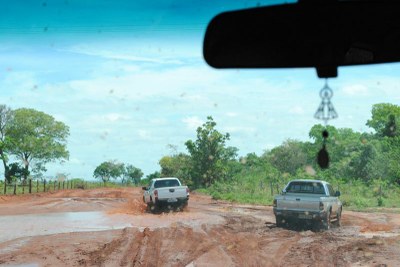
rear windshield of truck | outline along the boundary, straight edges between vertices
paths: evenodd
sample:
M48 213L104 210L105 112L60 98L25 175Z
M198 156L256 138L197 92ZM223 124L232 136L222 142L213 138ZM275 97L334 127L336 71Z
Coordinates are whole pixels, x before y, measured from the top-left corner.
M323 186L321 183L313 182L293 182L291 183L290 183L286 190L287 193L300 193L319 194L325 194L325 191Z
M159 180L155 182L154 187L155 188L171 187L180 186L179 182L177 182L179 181L175 179L171 179L169 180Z

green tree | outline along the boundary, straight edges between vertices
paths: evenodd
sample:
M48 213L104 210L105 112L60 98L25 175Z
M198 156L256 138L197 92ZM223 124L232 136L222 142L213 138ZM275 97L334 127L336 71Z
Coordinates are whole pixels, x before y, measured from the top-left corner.
M288 173L294 175L298 168L304 168L307 163L307 155L304 149L303 143L299 141L293 140L287 140L281 145L275 148L270 151L268 157L273 166L283 173Z
M399 132L396 125L399 125L400 117L400 106L392 104L386 103L381 103L373 105L371 113L372 113L372 118L367 121L366 125L374 129L377 135L381 137L387 136L392 137L399 135Z
M155 171L155 172L148 174L145 179L150 180L155 178L159 178L161 177L161 173L159 171Z
M112 179L116 179L120 177L124 174L125 169L123 164L116 161L110 161L112 160L101 163L99 166L98 165L95 169L93 175L94 178L101 179L104 183L105 185L112 177Z
M14 179L20 180L29 175L29 170L27 171L20 163L16 162L9 164L9 173L8 175L12 178L16 178Z
M379 152L375 145L371 143L367 143L360 152L359 156L353 159L349 164L353 169L354 173L354 178L362 179L366 181L372 180L372 179L381 177L382 172L379 167Z
M147 177L146 178L142 180L150 180L155 178L159 178L161 177L161 173L158 171L156 171L154 172L145 176Z
M45 113L32 109L22 108L13 111L13 117L9 124L7 131L10 138L10 145L9 149L10 153L21 160L25 170L24 179L26 181L29 168L30 166L34 172L45 170L45 164L49 162L53 162L57 160L67 160L70 154L66 148L67 138L69 135L69 128L64 123L57 121L51 116Z
M5 179L9 182L11 182L11 176L9 172L8 159L8 148L10 147L9 143L8 129L13 118L13 113L11 109L5 105L0 105L0 156L3 163L4 171L4 175Z
M192 182L190 174L191 168L191 157L188 155L183 153L179 153L171 156L165 156L160 159L159 164L161 168L161 172L160 177L176 177L180 179L182 183L188 185L192 185Z
M226 161L227 163L225 143L230 137L228 133L224 134L221 133L215 129L216 124L210 115L202 126L197 128L197 138L195 141L189 140L185 143L191 157L191 176L194 183L194 187L207 186L211 185L214 181L225 178L226 172Z
M137 185L139 184L142 177L143 177L143 173L141 169L129 164L125 166L125 171L124 176L128 179L126 180L131 181L135 183L135 185Z

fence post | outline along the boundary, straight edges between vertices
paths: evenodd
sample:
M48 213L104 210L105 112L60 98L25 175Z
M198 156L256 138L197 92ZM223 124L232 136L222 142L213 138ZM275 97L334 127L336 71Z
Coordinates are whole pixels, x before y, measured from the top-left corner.
M56 185L56 181L53 181L53 191L55 191Z
M60 188L60 180L58 183L58 189L57 189L59 192Z
M46 192L46 179L44 179L43 190L43 192Z
M16 181L14 184L14 190L13 194L16 195L16 191L17 187Z
M4 195L6 195L7 189L6 191L7 185L7 181L8 180L4 179Z
M39 191L39 180L37 180L36 187L37 194Z
M63 181L62 186L62 190L64 190L64 187L65 181Z
M29 179L29 194L33 193L32 192L32 181L33 180Z

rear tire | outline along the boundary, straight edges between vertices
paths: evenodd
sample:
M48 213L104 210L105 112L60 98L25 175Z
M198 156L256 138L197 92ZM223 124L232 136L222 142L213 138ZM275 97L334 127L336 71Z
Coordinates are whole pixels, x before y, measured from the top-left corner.
M146 210L147 212L151 212L152 211L152 207L151 203L147 203Z
M336 217L335 226L340 227L341 227L341 219L342 209L340 208L337 213Z
M282 228L284 225L283 221L283 217L278 215L274 216L276 217L276 226Z
M329 230L331 226L331 220L330 215L331 217L331 213L332 212L328 211L325 218L321 221L321 229L325 230Z

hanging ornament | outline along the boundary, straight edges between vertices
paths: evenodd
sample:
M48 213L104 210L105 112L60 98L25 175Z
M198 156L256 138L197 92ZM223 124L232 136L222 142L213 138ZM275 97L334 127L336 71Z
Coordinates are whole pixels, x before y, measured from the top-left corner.
M319 166L323 169L325 169L329 167L329 154L326 149L326 142L329 135L328 131L326 130L324 130L322 134L324 139L323 141L323 145L322 149L318 152L317 158L317 162Z
M331 88L327 85L327 80L325 80L325 85L320 91L321 102L314 116L316 118L324 121L325 127L326 127L329 120L334 119L338 117L338 115L333 106L330 100L333 96L333 92ZM322 133L323 141L323 145L321 149L317 155L317 162L321 169L325 169L329 167L329 154L326 148L327 138L328 140L329 134L326 128Z
M327 85L327 80L325 80L325 85L320 91L320 96L322 100L314 116L317 119L323 120L325 123L325 127L327 124L328 120L334 119L338 117L338 115L333 106L333 105L330 100L333 96L333 92L331 88Z

